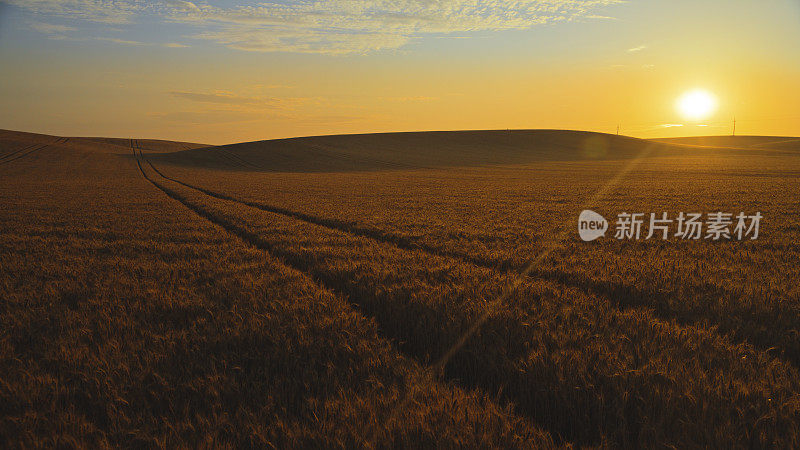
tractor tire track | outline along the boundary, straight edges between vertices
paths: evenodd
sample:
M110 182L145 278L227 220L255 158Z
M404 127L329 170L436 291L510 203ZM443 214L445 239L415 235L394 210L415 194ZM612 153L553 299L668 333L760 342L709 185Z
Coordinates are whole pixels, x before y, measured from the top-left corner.
M36 143L28 145L25 145L20 148L19 148L1 156L0 157L0 161L14 156L15 155L41 144Z
M141 148L135 147L135 142L132 138L131 146L140 172L147 181L170 198L177 201L197 215L243 241L247 245L268 253L272 257L285 266L297 271L307 277L320 288L330 291L344 298L348 303L361 307L359 312L377 321L377 317L364 311L364 304L356 299L344 289L339 287L327 280L315 275L313 270L286 251L281 251L262 239L259 235L223 217L216 215L199 204L193 202L174 190L153 179L143 167L142 159L160 176L170 180L162 175L142 153ZM427 367L422 356L395 347L395 351L406 356L422 367ZM446 381L453 382L466 391L471 391L485 386L476 386L463 383L459 378L451 377L445 377ZM534 425L548 431L547 427L535 421L533 417L525 411L521 411L523 417ZM568 443L557 433L552 433L553 439L563 444ZM436 378L436 374L429 370L424 370L423 375L427 377ZM497 397L497 401L504 406L508 406L509 399ZM379 334L394 346L395 337Z
M51 143L45 144L39 143L35 143L28 145L22 147L6 154L0 156L0 160L6 159L37 146L46 145L51 145L58 144L63 139L67 139L69 138L59 137Z
M9 158L10 155L7 155L5 160L0 161L0 165L7 164L13 161L16 161L25 157L33 154L47 147L54 145L64 144L70 139L66 137L60 137L53 142L46 144L39 144L35 146L20 150L17 151L15 156ZM28 150L24 152L23 150Z
M379 316L373 313L374 305L362 295L356 293L314 269L291 251L282 250L267 242L256 233L252 232L228 219L215 214L204 207L198 201L193 201L176 191L153 179L144 168L143 160L153 171L166 180L180 185L184 184L165 177L143 154L140 148L133 148L139 170L146 180L169 197L177 201L197 215L243 241L247 245L266 252L282 264L307 276L317 285L342 297L349 303L357 307L360 313L378 322L380 336L394 344L403 341L398 336L384 331L384 323ZM516 406L517 398L513 395L506 395L500 385L467 382L457 374L440 373L428 367L426 360L427 354L409 349L395 347L396 351L411 359L422 367L426 367L425 376L443 379L454 384L467 391L481 390L495 396L497 402L506 407L510 406L514 412L537 427L547 431L558 444L570 445L570 436L563 436L561 430L550 428L548 424L540 421L541 417L530 411ZM217 198L203 192L198 191L209 197ZM223 198L219 200L231 201ZM136 144L132 141L132 146Z
M151 168L161 177L214 198L281 215L332 230L343 232L354 236L367 238L406 251L420 251L433 256L447 258L502 273L511 273L542 280L577 289L605 300L620 310L636 310L644 308L652 311L654 316L662 320L673 321L682 326L695 326L703 323L720 324L720 319L713 314L689 313L675 310L669 306L673 295L666 291L641 289L621 281L602 281L554 269L536 268L523 275L519 266L507 261L494 261L486 258L445 250L376 229L363 227L333 219L328 219L271 205L240 199L233 196L190 184L163 173L148 159L144 158ZM768 352L800 368L800 354L791 353L776 346L774 341L767 339L759 340L736 335L737 326L729 326L730 330L720 330L729 334L733 332L731 340L736 343L747 343L762 351ZM707 295L719 297L728 296L732 294L721 287L714 286ZM745 317L752 313L742 310L741 314Z
M158 189L171 198L179 202L199 216L214 224L219 226L229 233L234 235L245 241L249 245L265 251L270 251L267 245L259 240L257 236L229 221L214 215L206 209L191 202L177 192L159 183L149 176L142 165L142 159L148 160L144 156L140 148L137 147L134 140L131 140L132 149L140 172L145 179ZM290 267L294 267L287 264Z
M403 334L384 328L385 322L391 318L375 310L380 296L340 283L323 269L315 268L312 264L290 250L282 249L255 232L248 230L236 216L226 217L203 206L202 196L190 198L154 179L144 169L143 158L153 172L165 180L199 192L209 197L240 204L247 204L234 200L208 194L201 188L193 187L165 176L143 155L140 148L137 163L144 177L153 185L170 197L178 201L198 215L215 224L254 247L269 253L283 264L307 275L319 285L343 297L358 307L362 313L376 320L385 338L402 343ZM559 443L566 444L571 442L590 445L599 444L591 435L587 437L575 434L571 424L566 427L557 419L548 419L548 417L561 417L580 407L582 397L560 404L538 400L529 404L525 401L528 394L526 388L524 372L512 374L510 382L505 378L498 379L470 380L468 374L460 371L464 367L460 367L451 372L440 373L441 378L469 390L477 389L496 396L498 402L504 405L511 405L516 412L541 428L548 431ZM406 355L424 366L430 355L412 347L398 349ZM647 308L640 313L658 321ZM703 328L697 331L713 335L716 331ZM594 422L590 420L585 425L594 430ZM528 278L510 270L510 275L516 274L523 279ZM541 408L546 404L547 413L542 414ZM467 364L468 370L474 370L475 365Z

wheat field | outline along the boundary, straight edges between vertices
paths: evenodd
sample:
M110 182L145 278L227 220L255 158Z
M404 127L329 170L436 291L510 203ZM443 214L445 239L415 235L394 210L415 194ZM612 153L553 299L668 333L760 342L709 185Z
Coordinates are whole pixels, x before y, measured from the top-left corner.
M797 448L800 444L800 201L800 139L788 137L732 137L650 140L558 129L323 136L218 146L139 139L61 137L0 131L0 447L100 447L447 448L480 447L529 448ZM582 242L576 233L578 213L589 208L610 219L620 212L759 212L764 216L758 240L613 239Z

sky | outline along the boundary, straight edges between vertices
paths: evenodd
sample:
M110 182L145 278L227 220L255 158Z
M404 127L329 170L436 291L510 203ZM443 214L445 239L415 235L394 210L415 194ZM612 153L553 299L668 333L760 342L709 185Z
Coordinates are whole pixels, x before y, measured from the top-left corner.
M309 135L428 130L560 128L587 130L650 137L730 134L735 117L737 134L799 136L800 127L800 0L323 0L277 1L0 0L0 128L60 135L156 138L215 144ZM682 94L700 89L714 96L716 106L706 118L687 118L675 104Z

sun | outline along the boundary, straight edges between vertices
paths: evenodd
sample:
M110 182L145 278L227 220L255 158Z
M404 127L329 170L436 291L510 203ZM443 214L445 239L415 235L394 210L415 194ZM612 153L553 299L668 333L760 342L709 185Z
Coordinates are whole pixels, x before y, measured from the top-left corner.
M701 120L707 118L716 110L717 104L717 98L711 93L702 89L694 89L683 94L679 97L676 103L676 108L685 119L690 120Z

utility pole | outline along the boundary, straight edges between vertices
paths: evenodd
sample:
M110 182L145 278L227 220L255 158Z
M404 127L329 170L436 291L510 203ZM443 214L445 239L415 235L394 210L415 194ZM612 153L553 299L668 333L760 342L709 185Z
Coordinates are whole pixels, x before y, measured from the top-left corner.
M734 116L733 123L733 131L732 136L735 136L736 124L736 120Z
M617 125L616 134L618 137L619 133L619 125Z

